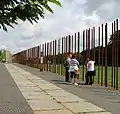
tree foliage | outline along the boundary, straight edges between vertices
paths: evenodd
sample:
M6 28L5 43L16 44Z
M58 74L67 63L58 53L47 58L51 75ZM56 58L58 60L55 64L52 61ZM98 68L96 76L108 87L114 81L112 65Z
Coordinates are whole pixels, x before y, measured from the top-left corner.
M6 31L7 31L7 26L13 27L14 29L13 24L18 24L19 19L20 20L25 21L29 20L28 21L33 24L33 22L36 22L37 23L41 16L43 19L45 15L44 16L45 9L46 9L52 13L53 13L53 11L49 5L49 3L53 3L59 6L61 6L60 2L57 0L0 0L0 28L1 28Z
M113 43L114 42L119 42L120 44L120 30L119 30L117 31L116 31L112 34L110 35L109 44L109 45Z

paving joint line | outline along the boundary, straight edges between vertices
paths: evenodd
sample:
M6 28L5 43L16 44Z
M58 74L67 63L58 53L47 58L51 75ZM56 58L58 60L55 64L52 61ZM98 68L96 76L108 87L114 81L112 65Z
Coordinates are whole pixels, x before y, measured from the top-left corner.
M45 90L40 88L38 85L31 81L31 79L29 79L26 77L28 80L34 84L43 91L48 95L51 97L52 97L53 101L54 100L59 104L60 104L65 108L67 109L74 114L75 114L75 113L65 106L60 102L61 103L57 102L57 100L55 99L53 99L53 97L49 95ZM22 73L21 75L23 75ZM35 76L35 75L34 74L34 76ZM56 90L56 89L55 88L55 90ZM59 89L58 88L58 90L59 90Z
M63 107L65 107L65 109L67 109L73 113L73 114L88 114L88 113L101 113L101 112L107 112L105 110L103 111L78 112L78 113L75 113L71 111L71 110L62 104L62 102L58 102L54 97L50 95L46 92L47 89L42 89L42 88L40 88L40 86L35 83L35 82L32 81L32 79L30 79L27 77L18 70L19 72L23 77L27 78L31 82L37 86L34 86L40 88L43 92L50 96L50 97L52 97L53 100L57 101L57 103L61 104ZM38 77L35 75L30 73L31 75L33 75L33 77ZM23 70L26 71L26 70L23 69L18 67L18 69L22 69ZM52 89L52 90L60 90L60 89ZM72 102L65 102L65 103L72 103ZM52 109L52 110L57 110L57 109ZM53 84L55 87L56 85ZM34 80L37 80L37 79L34 79ZM61 109L58 109L58 110L61 110ZM43 111L46 111L46 110L43 110ZM68 92L65 90L66 92ZM85 102L87 102L86 100ZM42 111L41 109L40 111ZM44 80L44 79L41 79ZM47 82L46 80L45 80ZM17 69L17 68L16 68ZM27 71L28 72L28 71ZM49 83L49 82L48 82ZM57 86L58 87L58 86ZM36 110L37 111L37 110ZM39 110L38 111L39 111Z

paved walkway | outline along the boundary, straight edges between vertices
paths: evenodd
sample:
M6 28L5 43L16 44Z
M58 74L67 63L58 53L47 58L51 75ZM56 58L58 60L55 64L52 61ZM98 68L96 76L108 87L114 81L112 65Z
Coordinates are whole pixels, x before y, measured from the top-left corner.
M55 85L69 92L74 94L75 95L92 103L93 104L94 104L104 109L113 114L120 114L120 91L116 91L112 89L100 86L93 86L95 85L91 86L81 85L78 86L70 85L64 82L64 77L53 73L47 72L40 73L39 70L31 67L21 65L17 64L14 64L29 72Z
M105 109L98 107L98 106L91 103L86 100L75 95L70 92L69 92L64 89L53 84L48 81L47 81L41 77L38 77L38 76L27 71L22 69L21 68L11 64L7 64L5 65L17 85L17 86L24 97L33 111L34 114L113 114L109 112L108 113ZM39 72L39 74L45 77L46 77L45 72L44 74ZM77 88L76 86L70 85L66 85L69 87L73 87Z

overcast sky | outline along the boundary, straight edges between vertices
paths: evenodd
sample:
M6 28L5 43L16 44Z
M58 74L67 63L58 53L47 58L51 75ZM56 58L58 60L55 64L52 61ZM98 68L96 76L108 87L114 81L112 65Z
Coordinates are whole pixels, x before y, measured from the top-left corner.
M57 7L59 6L52 5L53 11L54 9L54 14L50 14L49 12L46 12L46 17L43 21L43 19L39 20L39 23L37 24L31 25L31 24L27 22L21 23L20 24L15 26L15 29L9 28L7 33L2 30L0 30L0 48L5 48L15 53L21 50L23 50L32 46L35 46L44 43L53 39L56 39L66 35L74 33L85 29L89 27L98 26L102 23L114 21L113 20L120 17L120 11L119 13L120 7L119 8L120 2L120 0L61 0L62 6L63 7Z

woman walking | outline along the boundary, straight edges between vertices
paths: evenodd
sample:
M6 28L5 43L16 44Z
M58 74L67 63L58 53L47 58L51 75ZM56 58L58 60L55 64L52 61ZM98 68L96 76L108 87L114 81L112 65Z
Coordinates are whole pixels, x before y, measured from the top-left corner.
M79 62L77 60L75 55L72 55L72 58L71 58L69 70L70 74L70 79L71 77L70 81L72 82L73 78L74 80L74 85L78 85L77 80L79 73Z

